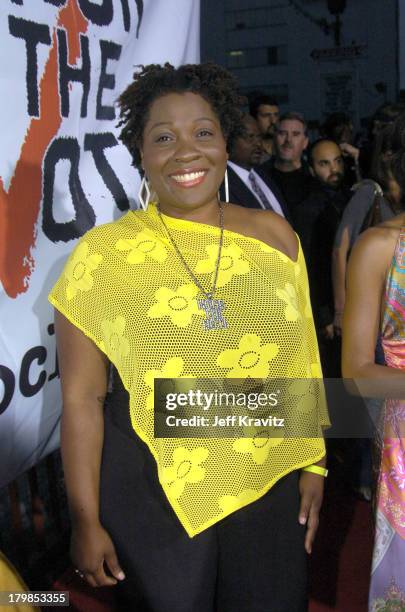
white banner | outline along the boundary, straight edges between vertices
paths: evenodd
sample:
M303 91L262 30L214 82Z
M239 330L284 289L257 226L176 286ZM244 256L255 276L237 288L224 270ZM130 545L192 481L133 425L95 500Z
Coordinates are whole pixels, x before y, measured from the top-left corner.
M116 99L130 81L136 65L169 61L176 65L199 62L199 0L3 0L0 12L0 80L1 84L0 109L1 134L0 165L0 488L59 446L60 393L53 324L53 311L47 300L47 296L77 238L93 226L117 218L130 207L135 207L140 177L131 165L130 156L118 139Z

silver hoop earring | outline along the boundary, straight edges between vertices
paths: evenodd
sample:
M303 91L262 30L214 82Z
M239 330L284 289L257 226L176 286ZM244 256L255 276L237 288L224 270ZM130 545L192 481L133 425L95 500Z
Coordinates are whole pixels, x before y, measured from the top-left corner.
M145 175L142 179L138 193L138 199L141 207L143 211L146 211L148 207L150 201L151 191Z
M225 203L228 203L229 201L229 190L228 173L226 168L223 182L225 198L224 199ZM221 200L221 187L220 190L218 192L218 200Z
M225 202L228 203L229 201L229 187L228 174L227 169L226 169L224 177L225 199Z

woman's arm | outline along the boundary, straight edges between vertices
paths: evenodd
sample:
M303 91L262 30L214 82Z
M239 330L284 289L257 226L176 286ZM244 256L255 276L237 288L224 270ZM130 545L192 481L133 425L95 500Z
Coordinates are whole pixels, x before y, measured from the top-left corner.
M300 524L307 525L305 541L305 548L307 553L311 554L312 550L312 546L315 538L319 523L319 514L323 499L324 483L324 476L304 471L301 471L299 482L299 488L301 500L298 520ZM322 467L326 467L326 455L314 465Z
M61 435L61 446L64 471L72 524L72 560L93 587L116 584L116 579L123 579L123 574L116 557L113 544L99 522L99 479L104 427L103 414L103 406L108 384L108 360L95 344L61 314L55 310L55 324L61 376L63 403ZM105 575L104 562L106 563L114 578Z
M324 485L324 477L316 474L302 471L299 478L300 506L298 518L299 523L307 527L304 546L308 554L312 553L312 548L319 522L319 512L322 504ZM268 211L264 212L260 211L260 224L256 236L265 242L275 246L293 261L297 261L299 250L299 243L295 233L287 221L279 215ZM314 464L324 468L326 464L326 456ZM309 289L307 284L305 294L309 296ZM312 332L315 338L315 330L312 322Z
M345 158L346 157L351 157L353 161L354 165L354 169L356 177L356 182L360 182L362 179L361 173L359 165L360 149L348 143L340 143L339 146Z
M348 266L346 301L343 320L342 369L343 377L354 379L361 394L366 396L385 397L389 390L389 396L402 398L405 394L405 373L398 369L375 364L375 348L380 325L382 299L387 275L400 229L393 227L384 227L380 226L368 230L361 235L353 249Z

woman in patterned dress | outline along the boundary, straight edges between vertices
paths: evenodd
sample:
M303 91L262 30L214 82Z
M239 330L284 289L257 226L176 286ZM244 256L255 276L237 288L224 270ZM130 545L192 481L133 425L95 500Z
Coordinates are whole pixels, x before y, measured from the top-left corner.
M131 211L116 222L95 228L84 236L70 258L50 298L55 307L63 396L62 450L72 522L72 558L79 571L92 587L119 584L131 609L159 612L267 611L301 612L306 609L306 554L311 552L322 497L325 456L323 438L297 438L297 429L287 438L270 439L267 432L255 432L237 439L167 439L153 436L154 378L200 377L209 378L312 378L321 375L303 255L292 229L278 214L219 202L217 193L225 175L228 142L240 133L241 114L233 76L216 65L181 66L178 70L168 65L144 67L121 98L123 137L137 167L143 170L159 201L144 211ZM114 388L103 414L110 361L114 366ZM212 315L211 303L227 309ZM308 417L308 404L301 408L301 419Z
M361 392L366 396L386 398L380 420L381 427L380 466L377 489L376 526L369 600L369 612L396 610L405 610L405 375L405 212L395 218L365 232L359 239L354 248L350 259L343 327L343 374L345 378L354 378ZM390 172L398 187L398 202L404 209L405 177L404 116L396 122L396 137L399 147L393 150L390 163ZM378 333L381 333L386 366L378 365L374 362L374 349Z

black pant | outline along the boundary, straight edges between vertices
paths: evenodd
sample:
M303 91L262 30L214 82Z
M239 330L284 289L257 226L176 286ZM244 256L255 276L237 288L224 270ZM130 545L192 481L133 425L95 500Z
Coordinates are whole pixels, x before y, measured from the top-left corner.
M298 472L294 472L283 478L261 499L237 511L193 538L188 536L168 502L158 481L155 462L145 444L129 428L124 432L117 422L124 414L114 401L114 407L107 409L100 492L101 521L113 540L121 566L127 577L118 587L122 610L140 612L302 612L307 611L307 556L304 549L305 528L298 524L299 501L298 484Z

